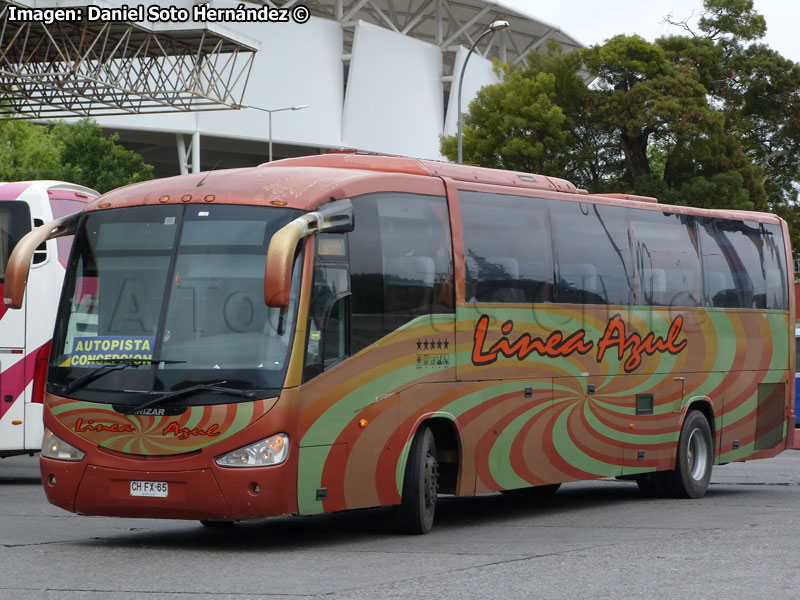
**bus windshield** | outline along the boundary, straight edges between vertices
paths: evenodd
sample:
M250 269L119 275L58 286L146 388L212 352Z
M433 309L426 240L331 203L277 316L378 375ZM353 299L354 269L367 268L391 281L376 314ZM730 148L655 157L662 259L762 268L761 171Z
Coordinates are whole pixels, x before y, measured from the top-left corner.
M119 392L112 397L115 404L141 405L143 394L166 394L199 384L197 393L175 395L170 405L230 403L246 397L219 393L220 389L273 392L282 386L291 348L299 280L299 257L296 262L292 303L287 311L267 307L264 301L264 271L268 244L275 232L299 215L299 210L247 206L196 205L144 206L88 213L81 221L68 267L51 357L49 383L52 392L91 401L109 402L109 392Z

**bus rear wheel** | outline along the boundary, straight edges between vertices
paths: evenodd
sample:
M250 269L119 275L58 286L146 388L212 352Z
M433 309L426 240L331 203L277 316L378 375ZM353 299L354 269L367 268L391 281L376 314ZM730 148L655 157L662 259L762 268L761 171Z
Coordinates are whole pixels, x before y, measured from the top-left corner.
M665 492L672 497L681 498L699 498L706 494L709 484L711 475L714 451L711 430L707 419L703 413L697 410L690 410L687 415L682 426L678 446L675 470L662 473L660 479Z
M403 487L402 501L399 510L399 519L402 530L407 533L414 534L423 534L429 532L433 525L438 489L438 465L434 435L428 426L422 426L417 432L413 440L406 466Z

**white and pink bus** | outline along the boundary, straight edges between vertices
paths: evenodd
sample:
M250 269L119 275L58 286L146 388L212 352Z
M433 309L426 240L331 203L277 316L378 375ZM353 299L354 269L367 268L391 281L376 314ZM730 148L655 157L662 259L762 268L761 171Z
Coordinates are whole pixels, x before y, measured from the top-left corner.
M42 407L47 360L57 306L72 238L71 236L48 241L37 249L34 255L22 311L8 311L5 305L0 304L0 458L40 450L43 432ZM34 227L82 210L85 203L99 195L96 191L77 185L55 181L28 181L22 182L0 183L0 291L4 288L6 265L15 244Z

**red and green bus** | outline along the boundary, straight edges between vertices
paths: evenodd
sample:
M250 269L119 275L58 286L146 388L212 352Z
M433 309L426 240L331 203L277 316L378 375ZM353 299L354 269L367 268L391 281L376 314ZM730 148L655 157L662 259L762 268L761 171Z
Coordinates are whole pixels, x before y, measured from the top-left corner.
M82 212L45 225L17 245L6 274L6 304L20 304L31 253L45 237L75 235L53 338L44 407L43 484L50 503L80 514L189 519L215 524L280 515L318 513L396 504L403 529L421 534L431 529L438 495L464 496L528 488L548 494L564 482L613 477L635 480L647 494L697 498L706 493L713 465L773 456L785 449L794 423L793 276L787 224L774 215L662 205L650 197L593 195L557 178L399 157L336 154L283 160L258 167L148 181L115 190L89 203Z

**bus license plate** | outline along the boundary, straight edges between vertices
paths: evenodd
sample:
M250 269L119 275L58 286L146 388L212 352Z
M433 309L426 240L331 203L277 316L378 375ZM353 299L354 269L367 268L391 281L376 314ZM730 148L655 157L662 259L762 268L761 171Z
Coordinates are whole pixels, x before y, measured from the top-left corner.
M140 497L168 497L168 482L148 481L130 481L130 495Z

